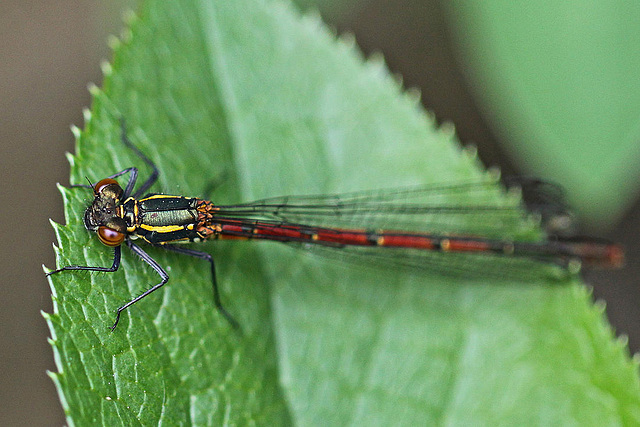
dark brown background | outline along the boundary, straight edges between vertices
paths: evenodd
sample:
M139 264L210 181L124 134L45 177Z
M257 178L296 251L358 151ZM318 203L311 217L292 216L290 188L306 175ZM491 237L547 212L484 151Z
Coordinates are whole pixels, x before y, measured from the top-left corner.
M54 266L52 246L55 237L47 218L63 222L62 203L54 183L68 183L68 166L63 152L74 150L69 124L82 125L82 108L89 106L88 82L101 83L100 61L110 56L106 41L107 34L117 34L121 28L120 11L128 1L110 2L22 0L3 0L0 6L0 142L2 149L0 223L2 227L2 308L0 312L0 358L2 365L0 388L0 425L61 425L65 423L55 388L44 371L55 369L51 350L46 340L49 334L39 310L52 311L50 293L40 265ZM476 143L487 165L500 165L507 171L515 171L500 153L496 139L483 120L463 80L448 37L443 15L436 0L398 0L394 2L374 0L366 6L334 19L337 28L354 32L364 52L382 51L391 69L403 76L406 87L421 87L424 105L436 113L438 120L455 122L461 141ZM623 242L628 248L629 268L612 274L586 273L587 280L603 285L596 288L596 297L607 300L609 317L619 332L628 334L634 352L640 345L638 275L638 231L640 224L640 210L637 205L608 237Z

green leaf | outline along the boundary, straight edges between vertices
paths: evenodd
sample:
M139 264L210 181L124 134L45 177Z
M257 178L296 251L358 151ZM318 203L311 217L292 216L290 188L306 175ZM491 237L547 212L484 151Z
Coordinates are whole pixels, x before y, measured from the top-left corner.
M243 325L243 335L237 334L213 308L210 277L207 263L148 247L148 251L172 276L167 285L125 311L116 332L109 332L116 308L160 280L150 268L124 248L121 269L115 273L66 272L51 276L55 312L47 316L59 373L52 374L70 424L86 425L185 424L329 425L414 424L577 423L584 424L640 422L637 364L629 360L625 344L614 340L600 307L593 307L583 285L547 286L541 282L501 287L483 283L461 283L433 275L411 275L377 268L359 269L297 252L277 243L217 241L199 247L215 256L224 305ZM423 183L480 179L485 175L474 156L460 149L449 128L437 129L414 95L403 94L399 83L390 77L380 57L363 62L349 38L337 40L316 17L302 17L282 1L147 1L137 17L132 16L121 42L114 41L114 60L105 67L103 90L93 89L93 104L71 160L71 182L95 181L135 164L144 178L150 170L120 143L119 116L125 117L129 138L155 161L162 172L154 191L203 197L213 181L224 178L214 195L221 204L292 193L322 193ZM54 225L58 236L57 265L110 265L113 254L82 227L82 213L92 196L88 189L63 189L67 226Z
M611 226L635 199L639 181L637 165L639 161L638 141L640 137L640 81L634 72L640 68L640 34L637 23L640 18L640 2L597 1L559 2L552 0L541 0L534 2L514 2L507 0L444 1L459 47L464 69L489 121L494 127L512 156L529 173L545 176L563 184L577 212L588 222Z

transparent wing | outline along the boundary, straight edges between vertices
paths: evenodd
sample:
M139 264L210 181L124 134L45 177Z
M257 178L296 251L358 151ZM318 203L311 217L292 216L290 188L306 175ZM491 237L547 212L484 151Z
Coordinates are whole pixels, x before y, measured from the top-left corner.
M463 183L452 185L433 185L425 187L396 188L381 190L328 195L274 197L237 205L219 206L219 215L223 217L278 221L285 223L304 224L310 226L338 228L377 229L405 230L419 232L436 232L440 234L470 233L490 237L502 237L531 232L537 224L524 206L520 191L506 190L494 182Z

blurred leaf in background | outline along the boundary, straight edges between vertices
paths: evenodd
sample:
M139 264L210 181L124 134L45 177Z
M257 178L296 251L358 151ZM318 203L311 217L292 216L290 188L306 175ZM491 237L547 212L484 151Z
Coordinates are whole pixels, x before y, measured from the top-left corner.
M640 165L640 56L640 3L614 0L559 2L548 0L517 2L505 0L442 1L450 19L451 32L458 45L461 65L485 114L509 153L518 163L523 171L557 181L567 189L571 202L582 218L593 225L610 226L615 223L637 196Z

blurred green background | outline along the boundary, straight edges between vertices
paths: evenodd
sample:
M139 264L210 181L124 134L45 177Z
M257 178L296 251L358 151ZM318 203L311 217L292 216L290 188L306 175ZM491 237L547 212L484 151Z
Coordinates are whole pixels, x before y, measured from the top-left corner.
M595 285L595 296L608 302L607 314L619 334L628 334L633 352L640 348L638 270L640 208L636 202L640 153L640 80L637 76L640 63L640 5L610 0L572 2L565 4L544 0L523 3L506 1L366 0L351 1L325 0L320 6L323 18L341 33L353 33L365 55L381 51L392 71L402 76L405 87L421 89L424 108L434 112L439 122L454 122L461 142L476 144L486 165L498 165L508 174L538 175L564 184L582 221L584 233L596 233L620 242L628 248L628 267L620 272L585 272L585 280ZM47 218L63 223L62 202L54 183L68 183L68 166L63 152L74 150L69 124L82 125L82 108L89 106L88 82L101 83L100 61L110 58L106 36L121 32L121 11L135 1L98 2L64 0L57 2L4 0L0 6L0 120L2 191L3 268L2 331L0 335L2 368L0 425L61 425L65 422L54 388L44 371L55 369L51 351L47 343L48 332L39 310L52 311L50 293L40 265L54 266L51 244L55 239ZM299 0L304 7L316 2Z

